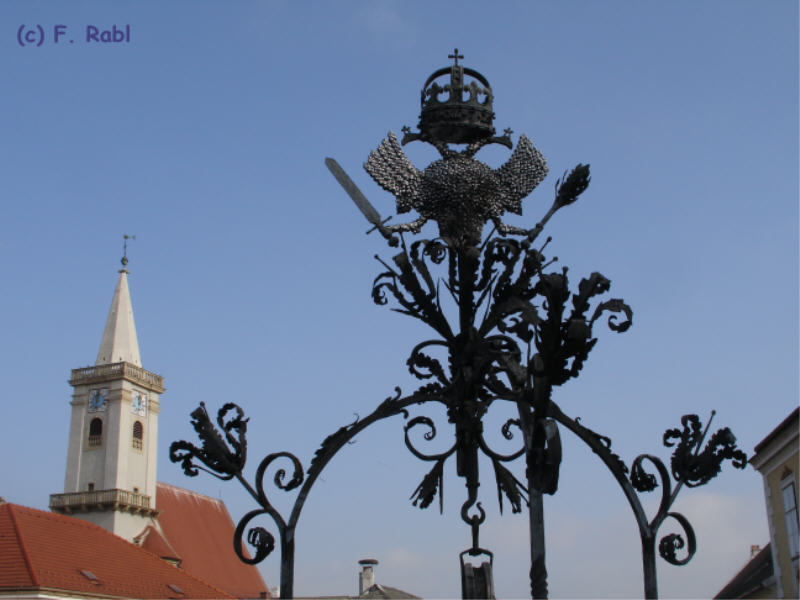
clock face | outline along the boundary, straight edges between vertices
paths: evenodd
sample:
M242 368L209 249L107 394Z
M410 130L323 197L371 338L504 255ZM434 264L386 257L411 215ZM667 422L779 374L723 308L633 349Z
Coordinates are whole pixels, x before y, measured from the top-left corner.
M92 412L105 411L107 406L107 401L108 389L96 389L89 392L88 412Z
M143 392L135 391L133 393L133 398L131 406L131 412L138 415L142 416L146 416L147 404L147 396Z

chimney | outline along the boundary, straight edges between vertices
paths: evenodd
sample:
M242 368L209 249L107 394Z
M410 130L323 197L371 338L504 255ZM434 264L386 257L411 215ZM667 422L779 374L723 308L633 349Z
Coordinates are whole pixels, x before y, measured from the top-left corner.
M760 552L761 548L759 545L751 545L750 550L750 557L752 558Z
M362 565L362 569L359 575L359 596L363 595L366 592L375 584L373 567L379 563L376 559L368 558L359 561L359 564Z

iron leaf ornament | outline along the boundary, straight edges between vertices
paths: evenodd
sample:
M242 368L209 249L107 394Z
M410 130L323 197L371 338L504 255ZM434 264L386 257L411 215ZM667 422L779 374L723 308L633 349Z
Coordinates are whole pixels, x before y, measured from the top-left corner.
M729 428L720 429L712 435L703 451L699 450L706 432L702 431L702 427L697 415L686 415L681 419L682 429L669 429L664 433L663 442L666 447L676 446L671 459L672 474L676 481L682 482L688 487L697 487L706 483L721 472L721 466L724 460L731 460L734 467L744 469L747 463L747 455L736 447L736 438ZM679 440L676 445L675 440Z
M203 445L199 448L188 442L178 441L171 444L169 453L171 462L180 462L186 476L196 476L201 469L223 480L230 480L240 473L246 461L246 432L248 419L245 419L242 409L233 403L227 403L217 413L217 423L221 431L216 428L208 415L205 404L201 402L199 407L191 413L191 422ZM226 416L233 410L234 416L226 421ZM197 465L195 459L201 462L205 466Z

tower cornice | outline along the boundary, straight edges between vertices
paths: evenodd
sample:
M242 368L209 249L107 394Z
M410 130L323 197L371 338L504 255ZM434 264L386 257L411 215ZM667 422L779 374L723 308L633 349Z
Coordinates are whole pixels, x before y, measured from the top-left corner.
M50 494L50 509L55 512L65 514L71 514L75 512L104 511L112 510L123 511L149 516L157 516L159 512L151 506L151 496L125 490L115 489L56 494Z
M69 383L73 386L106 382L122 378L159 394L165 391L163 376L151 372L128 362L122 362L72 369Z

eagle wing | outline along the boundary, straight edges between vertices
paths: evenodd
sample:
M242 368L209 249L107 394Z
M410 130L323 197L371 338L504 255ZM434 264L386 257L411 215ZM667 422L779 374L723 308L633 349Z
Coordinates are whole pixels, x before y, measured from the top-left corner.
M536 186L544 179L549 170L543 155L535 148L525 134L521 135L516 148L507 162L495 171L499 178L502 190L502 204L506 210L521 215L521 200L531 193Z
M390 131L387 139L384 139L377 149L372 151L364 164L364 168L377 184L394 195L396 199L398 213L408 212L415 205L420 193L421 172L413 165L404 153L394 133Z

